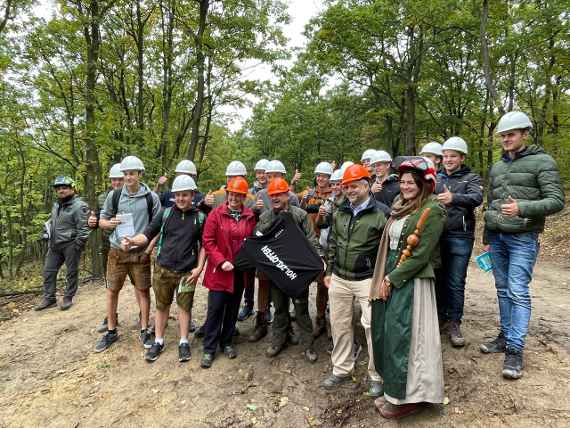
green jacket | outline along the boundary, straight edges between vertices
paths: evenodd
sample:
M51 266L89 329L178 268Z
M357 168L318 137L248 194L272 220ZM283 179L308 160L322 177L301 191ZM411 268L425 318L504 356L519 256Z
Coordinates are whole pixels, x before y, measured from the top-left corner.
M290 205L286 212L282 211L277 213L272 209L265 210L260 216L255 228L254 232L260 231L258 232L264 233L269 229L278 216L287 213L291 214L295 222L301 229L304 233L308 241L312 244L315 249L317 249L318 243L317 237L314 231L314 229L307 213L299 207Z
M485 232L492 231L511 233L518 233L536 231L541 233L544 229L545 217L562 210L565 203L565 197L557 164L551 156L545 153L541 146L531 145L519 152L513 160L504 153L501 160L494 164L490 172L489 179L488 205L485 215ZM501 214L501 205L505 203L509 196L516 200L521 214L515 217L506 217Z
M404 224L397 248L394 252L390 251L386 267L387 275L393 285L390 297L387 302L376 300L372 301L372 314L371 329L373 348L373 355L375 367L384 380L384 391L392 397L402 399L406 398L406 391L409 353L411 340L413 303L414 297L414 278L434 278L433 266L434 256L437 251L438 243L445 226L446 210L436 201L431 199L417 212L409 216ZM423 210L428 207L431 209L418 245L412 252L412 256L398 267L396 265L402 251L406 248L408 236L413 233Z
M327 266L326 275L334 274L346 280L362 280L372 277L376 259L379 243L386 220L384 212L385 206L370 196L368 205L354 217L348 199L334 212L329 237L327 253Z

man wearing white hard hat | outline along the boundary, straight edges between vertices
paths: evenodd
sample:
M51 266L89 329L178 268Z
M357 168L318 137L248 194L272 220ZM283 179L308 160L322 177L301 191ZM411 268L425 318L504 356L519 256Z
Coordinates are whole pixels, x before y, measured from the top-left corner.
M442 146L440 143L434 142L429 142L423 146L420 152L420 156L426 157L432 161L437 171L441 171L441 164L443 159Z
M150 255L143 246L125 251L121 246L121 242L124 237L130 237L143 232L152 219L157 216L160 210L160 203L158 195L150 190L148 186L141 181L145 169L143 163L137 156L127 156L122 160L120 168L124 176L124 184L122 188L114 190L107 195L100 218L99 225L102 229L112 232L109 238L111 246L109 253L107 267L107 313L108 323L107 330L97 343L95 348L95 352L103 352L119 339L116 331L118 298L127 276L131 279L135 288L141 316L139 339L147 350L153 345L152 334L148 328L150 305L151 272Z
M437 178L437 184L435 192L440 203L447 209L447 219L446 226L440 239L440 246L442 265L437 271L436 292L440 325L447 324L451 344L455 347L462 347L466 344L460 328L463 316L465 290L467 271L474 243L476 217L475 210L483 201L483 190L480 176L472 171L464 164L468 153L468 144L460 137L454 136L445 141L442 148L443 158L443 167Z
M157 256L153 279L153 289L156 300L156 336L152 345L145 355L147 362L156 361L165 347L164 334L172 302L175 295L178 309L180 343L178 349L178 361L183 362L190 360L191 353L188 337L194 293L197 281L204 267L206 259L204 248L200 246L206 216L193 205L193 197L197 187L193 179L187 175L180 175L175 178L171 189L176 198L174 207L163 208L142 233L132 237L123 237L122 246L126 252L132 247L144 247L158 235Z
M377 201L378 201L389 207L391 207L394 200L400 191L399 176L392 171L392 157L388 152L381 150L377 150L372 156L370 160L370 165L374 171L374 175L372 181L371 191Z
M176 165L175 170L176 176L185 175L190 176L196 183L197 177L197 169L195 165L191 160L183 159ZM176 201L172 190L168 190L159 194L162 208L172 207ZM204 195L197 190L194 192L193 203L195 207L198 207L204 198ZM158 187L165 184L168 179L164 176L158 178L157 186L155 188L155 192L158 191Z
M375 154L377 150L371 149L366 149L363 153L361 157L361 164L367 168L371 176L375 173L370 163L372 158Z
M331 197L332 191L330 184L330 179L333 173L333 167L331 163L327 162L321 162L314 168L315 182L315 187L308 188L298 195L300 202L300 207L305 210L308 214L309 219L320 244L321 241L320 236L321 232L320 228L317 224L319 210L323 203ZM326 331L326 321L325 317L328 300L328 290L325 286L323 280L322 274L317 280L316 306L317 312L314 333L316 338ZM322 258L325 256L325 248L318 244L317 249Z
M212 192L209 192L204 199L204 203L210 208L215 208L224 204L227 199L226 185L224 185ZM227 165L225 174L228 182L232 177L241 177L247 180L247 170L245 165L241 161L233 160ZM255 204L255 199L253 195L248 192L248 193L243 204L249 208L253 208Z
M518 379L523 375L523 354L531 313L531 300L529 286L539 249L539 235L544 229L545 217L560 211L564 208L565 198L558 167L554 159L538 145L527 145L529 133L533 126L528 116L521 111L512 111L502 116L497 125L496 131L502 143L503 152L500 160L493 165L489 174L488 206L485 215L485 232L484 241L489 246L499 306L501 327L499 335L493 340L480 346L483 353L505 352L502 376L509 379Z

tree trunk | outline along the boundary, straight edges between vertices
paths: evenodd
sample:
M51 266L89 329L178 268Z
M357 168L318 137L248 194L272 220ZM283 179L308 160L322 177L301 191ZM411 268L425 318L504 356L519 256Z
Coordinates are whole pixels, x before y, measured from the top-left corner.
M168 167L167 155L167 151L169 139L170 125L170 116L172 104L172 94L173 90L172 79L173 47L173 37L174 19L172 11L173 7L172 0L168 0L166 8L163 1L160 2L162 37L162 68L163 76L162 99L162 121L161 138L157 155L164 170Z

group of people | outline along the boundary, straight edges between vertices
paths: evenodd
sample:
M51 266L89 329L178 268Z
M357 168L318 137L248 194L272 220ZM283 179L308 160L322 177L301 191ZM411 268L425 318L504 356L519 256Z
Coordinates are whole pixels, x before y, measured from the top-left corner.
M322 381L321 388L333 391L351 382L355 364L354 301L358 303L368 351L368 396L375 398L375 405L384 418L400 418L419 411L427 403L443 403L444 385L440 333L446 332L453 347L466 345L461 329L464 310L466 275L475 240L476 208L484 202L481 177L467 167L468 145L461 137L451 137L442 144L431 142L422 147L420 155L394 159L383 150L365 150L359 163L346 162L337 169L330 162L320 162L314 170L314 186L297 193L286 179L287 172L282 162L261 160L255 164L255 182L249 186L245 164L236 160L226 167L227 182L221 189L204 194L197 191L195 165L187 159L179 163L170 190L157 192L168 180L161 176L154 191L142 182L144 165L136 156L128 156L110 169L111 189L100 198L100 209L89 214L89 207L76 196L72 179L59 176L53 184L58 198L46 230L50 244L44 270L44 297L37 310L56 306L55 283L58 270L65 261L69 272L61 310L70 309L77 287L78 258L92 229L101 228L105 234L107 313L94 351L103 352L117 341L117 307L119 295L127 276L133 284L140 311L140 341L146 349L145 360L154 362L165 348L164 334L171 305L176 296L179 324L179 362L192 358L188 337L192 327L192 308L195 289L201 274L208 293L206 321L194 334L204 339L200 367L210 368L219 351L232 360L238 356L233 342L237 322L254 314L254 290L257 283L257 308L254 329L248 340L254 343L266 336L271 322L272 338L265 354L274 358L289 344L301 344L308 363L319 359L314 340L327 330L327 308L330 322L332 372ZM505 353L502 375L510 379L520 379L524 369L523 352L531 311L529 287L539 247L538 236L543 229L545 217L564 208L564 193L556 162L540 147L528 143L532 122L523 112L507 112L496 125L504 151L489 173L484 242L492 260L500 314L500 331L496 338L479 346L483 353ZM263 272L240 268L235 260L247 238L265 234L283 215L291 219L323 260L323 271L316 279L316 316L314 323L309 314L309 289L291 298ZM156 300L155 327L149 328L151 286Z

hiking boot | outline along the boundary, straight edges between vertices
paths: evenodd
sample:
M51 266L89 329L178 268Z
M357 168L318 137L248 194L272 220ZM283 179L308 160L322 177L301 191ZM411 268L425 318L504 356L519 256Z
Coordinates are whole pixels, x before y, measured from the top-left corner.
M214 354L210 353L204 353L202 357L202 359L200 365L202 368L206 369L211 367L214 359Z
M64 297L61 305L60 306L60 310L65 311L69 309L70 309L73 304L72 298L70 297Z
M268 332L266 316L265 313L258 312L256 316L256 320L254 330L248 338L248 342L257 342L266 336Z
M194 334L195 337L198 338L203 338L205 335L205 326L204 324L196 330Z
M149 349L153 346L154 342L154 334L150 331L148 329L144 329L140 331L139 335L139 339L141 343L144 347L145 349Z
M318 359L318 354L311 348L309 348L304 351L304 356L307 361L311 363L315 363Z
M191 351L190 344L186 342L186 343L179 344L178 351L178 358L179 362L185 362L190 360L191 358Z
M506 346L506 341L503 333L501 331L498 336L493 340L489 342L484 343L480 345L480 351L484 353L501 353L505 352Z
M505 358L502 373L503 377L507 379L518 379L522 377L524 365L523 358L523 352L511 349L506 349Z
M383 396L384 393L383 386L382 382L380 381L369 380L369 387L365 395L372 398L377 398Z
M465 340L463 336L462 335L460 328L460 322L458 321L450 321L449 326L449 336L451 343L453 347L463 347L465 344Z
M251 316L253 315L253 307L249 305L244 305L240 311L238 315L238 321L242 322L246 320Z
M272 358L276 356L285 348L286 344L285 343L277 345L273 344L266 350L265 355L270 358Z
M164 343L160 344L156 342L154 342L150 348L145 354L145 360L148 362L153 362L157 360L164 349L165 347Z
M233 346L229 345L223 347L223 352L226 357L230 359L233 359L237 357L237 352Z
M320 386L327 390L333 390L352 382L352 377L349 375L343 376L339 376L332 374L322 382Z
M313 335L316 339L317 338L325 332L326 332L326 320L325 316L318 316L315 321L315 326Z
M118 340L118 334L115 330L115 332L107 331L97 342L95 348L95 352L99 353L104 351L108 349L112 344Z
M57 306L57 301L44 298L43 298L41 302L37 305L34 308L35 311L39 311L53 307Z

